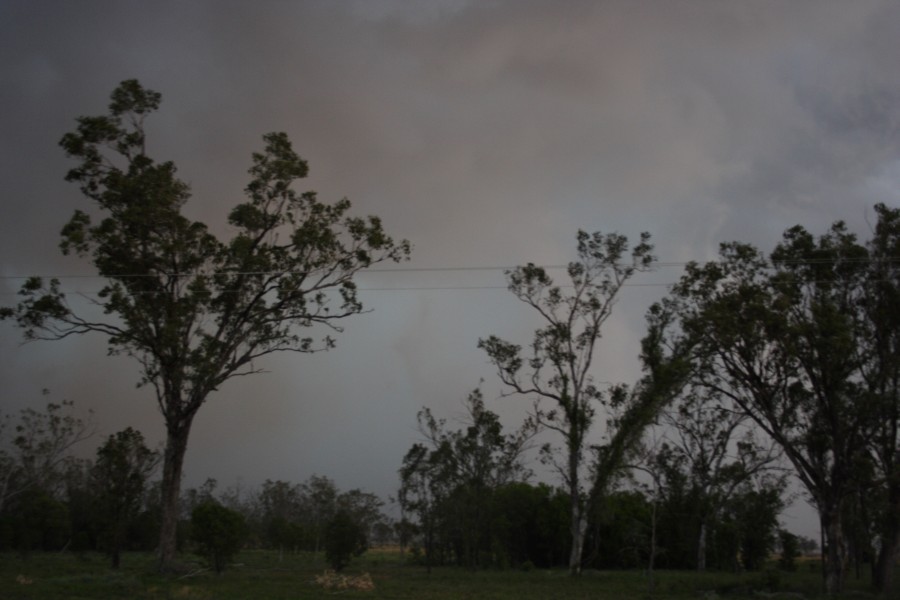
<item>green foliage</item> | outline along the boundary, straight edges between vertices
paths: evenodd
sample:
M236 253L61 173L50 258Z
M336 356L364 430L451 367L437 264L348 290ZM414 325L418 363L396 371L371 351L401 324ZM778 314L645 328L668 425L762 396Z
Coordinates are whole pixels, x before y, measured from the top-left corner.
M373 540L374 533L384 525L386 519L381 510L384 504L382 500L374 494L356 489L352 489L338 495L335 504L337 511L345 511L362 529L363 533L367 540Z
M107 440L97 451L97 456L92 472L92 479L97 495L97 507L102 515L104 539L107 550L110 554L113 568L118 568L120 560L120 553L127 539L129 527L137 515L143 499L147 480L156 468L159 460L159 455L145 446L142 434L129 427L122 431L110 436Z
M87 422L73 414L73 402L64 400L60 403L48 402L43 411L30 408L23 409L14 423L7 414L0 419L0 505L0 512L11 501L30 490L37 489L54 495L61 491L62 484L65 480L64 474L72 460L70 452L73 447L90 437L90 414ZM10 428L13 435L11 440L4 439ZM43 394L48 395L48 391L44 389Z
M568 553L569 502L565 493L544 484L535 486L525 482L512 482L498 488L493 497L490 528L493 549L506 565L514 566L528 563L541 568L549 568L566 564ZM482 566L501 566L494 564Z
M199 553L207 558L217 573L221 573L234 556L242 547L246 534L246 525L244 517L239 513L213 502L208 502L199 505L193 510L191 518L191 528L192 538L196 542Z
M530 472L521 464L521 455L534 431L534 425L529 421L516 433L504 434L497 415L486 409L480 391L475 389L468 397L466 403L468 417L462 429L448 432L445 420L437 420L426 407L417 416L420 430L429 444L414 444L405 457L400 471L401 485L398 498L405 515L416 520L424 539L426 564L441 563L451 554L456 563L470 567L489 566L497 557L491 538L492 503L495 492L506 483L526 478Z
M742 565L748 571L761 570L775 548L778 528L777 515L782 510L781 489L774 488L755 490L748 490L737 496L732 502L726 518L736 524L740 537L740 554Z
M285 552L311 551L318 552L327 541L326 526L338 510L345 510L363 529L364 534L368 536L381 527L388 527L381 511L382 501L374 495L357 489L341 492L328 477L313 475L303 483L293 485L284 481L265 481L259 496L259 525L260 539L269 547L279 550L280 557Z
M32 488L22 494L8 512L12 519L13 547L19 551L26 554L33 551L50 551L62 549L69 539L71 531L68 511L66 505L42 490Z
M99 540L104 527L103 520L107 517L103 510L98 510L98 492L92 478L92 463L87 460L71 462L66 471L64 501L68 509L72 531L72 539L69 547L74 551L79 552L93 551L99 548Z
M328 562L335 571L341 571L349 565L352 557L362 555L368 548L368 542L363 525L347 510L341 508L328 522L325 529L325 555Z
M780 550L778 564L778 568L784 571L793 572L797 570L797 559L800 555L799 537L786 530L782 529L778 531Z
M707 569L707 551L710 533L715 527L721 512L741 489L754 480L765 481L772 471L779 456L777 450L761 443L744 413L736 408L730 399L697 385L689 385L662 414L667 434L666 440L647 454L644 470L652 472L662 489L660 493L665 502L664 513L675 511L682 514L678 521L679 534L668 542L678 544L678 551L673 553L683 561L693 552L692 564L700 571ZM772 485L779 486L780 482L776 479Z
M312 533L312 550L317 553L321 548L322 541L325 536L325 529L326 525L337 509L338 490L333 481L327 477L314 475L301 485L301 509L304 516L304 523Z
M303 548L308 548L313 545L310 541L311 536L309 530L300 523L290 521L283 517L274 517L269 520L265 533L265 539L268 545L281 550L286 549L293 551Z
M68 493L73 476L80 471L81 463L71 455L72 448L90 436L89 423L73 415L73 404L67 400L57 404L50 401L43 410L28 408L21 411L15 420L4 414L0 420L0 550L15 549L25 553L41 550L58 550L69 542L75 520L70 509L77 506L72 503Z
M588 533L587 547L591 549L585 565L595 568L633 569L647 567L650 545L652 507L649 499L640 491L617 491L607 495L594 508Z

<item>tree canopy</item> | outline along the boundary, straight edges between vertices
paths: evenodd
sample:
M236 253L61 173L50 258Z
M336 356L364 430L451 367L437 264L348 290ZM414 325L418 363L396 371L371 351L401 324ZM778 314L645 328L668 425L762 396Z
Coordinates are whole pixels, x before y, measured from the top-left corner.
M639 399L637 395L627 395L621 387L606 391L595 379L593 373L595 350L622 286L638 271L647 269L653 258L649 234L643 233L638 244L629 251L628 237L616 233L604 234L579 231L577 235L577 259L569 263L567 270L571 291L554 282L544 268L530 263L507 272L508 288L515 296L538 314L543 325L534 332L530 356L524 356L522 347L492 335L479 341L479 347L484 350L496 368L499 378L513 393L533 398L534 404L533 417L537 423L558 433L563 439L562 450L546 445L543 458L557 470L570 496L571 546L569 566L572 575L580 572L589 505L598 490L585 466L589 449L587 440L598 406L621 405L625 399ZM638 423L627 419L619 422L620 426ZM616 454L607 452L600 463ZM605 468L600 476L605 477L611 468Z
M839 221L818 238L799 225L788 229L768 259L753 246L736 242L721 245L720 260L703 265L691 263L670 297L657 308L676 315L683 340L694 349L694 382L734 403L781 447L819 512L827 543L826 587L831 594L841 590L847 562L846 512L859 485L880 490L897 505L898 392L896 297L898 280L896 262L900 212L877 204L878 223L872 240L863 244ZM884 564L892 563L898 540L896 512L888 508L880 531ZM878 585L884 589L890 572L888 566Z

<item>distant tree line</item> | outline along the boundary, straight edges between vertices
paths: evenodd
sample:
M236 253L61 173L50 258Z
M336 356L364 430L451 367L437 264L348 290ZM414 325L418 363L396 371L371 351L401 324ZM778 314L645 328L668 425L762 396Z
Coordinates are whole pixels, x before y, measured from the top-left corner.
M569 566L571 505L565 489L527 482L530 472L523 463L522 452L534 433L532 422L513 434L503 435L497 415L486 409L478 391L468 397L469 419L455 432L444 421L435 419L427 408L419 413L419 423L427 442L413 445L402 462L399 502L403 512L397 529L401 544L411 547L411 557L425 566L454 565L470 568L543 568ZM586 519L584 568L647 568L654 552L657 568L698 569L699 530L704 529L708 546L705 567L729 570L760 570L777 547L780 534L778 516L783 507L783 479L743 479L711 514L706 508L708 491L698 486L683 463L671 459L671 449L653 455L664 484L658 491L624 480L592 507Z
M3 415L0 437L0 481L3 485L0 509L0 551L15 551L25 555L39 551L103 552L109 555L113 569L119 566L122 551L156 551L162 511L159 479L155 479L160 461L159 452L148 448L141 433L131 427L112 435L100 444L93 460L75 458L72 450L92 434L92 423L76 416L72 402L48 403L43 410L25 409L16 417ZM258 489L247 489L236 485L220 491L215 480L209 479L201 486L184 491L180 499L177 544L180 550L192 550L208 558L216 570L224 569L224 560L243 548L267 548L281 556L286 552L318 552L337 568L345 567L351 557L364 551L371 543L382 544L392 541L395 533L392 521L382 513L383 503L376 495L356 489L341 492L330 478L314 475L301 484L268 480Z

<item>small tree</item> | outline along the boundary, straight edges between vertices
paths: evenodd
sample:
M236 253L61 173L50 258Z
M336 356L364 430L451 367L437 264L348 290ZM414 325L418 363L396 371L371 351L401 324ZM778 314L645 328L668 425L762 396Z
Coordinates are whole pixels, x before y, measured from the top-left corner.
M449 496L452 484L451 475L448 471L446 458L449 453L446 445L431 451L423 444L415 443L404 456L400 472L401 485L398 494L398 501L403 511L417 520L417 527L423 538L426 568L430 574L435 552L435 540L438 528L439 512L445 499Z
M63 400L60 404L49 402L43 411L27 408L21 411L18 420L13 427L13 438L9 442L3 438L12 424L8 415L0 417L0 512L9 501L33 488L52 493L58 491L64 480L63 474L67 461L71 460L70 451L73 446L91 437L90 414L87 422L73 415L73 405L71 401ZM43 394L48 395L48 391L44 389Z
M726 510L737 527L740 537L739 550L743 567L748 570L760 570L775 548L778 534L777 517L784 505L781 496L783 492L783 483L776 480L765 480L756 488L750 487L733 498Z
M467 418L462 429L448 432L445 420L435 418L427 407L417 414L419 430L427 441L427 446L417 443L406 454L401 472L401 487L398 497L402 511L418 519L424 537L427 565L432 564L435 547L435 534L440 527L446 537L453 537L456 542L457 562L472 567L478 566L483 549L485 555L490 556L490 501L494 491L507 483L526 479L531 473L521 462L521 456L535 432L533 423L529 422L513 434L504 434L498 416L485 408L480 390L475 389L466 400Z
M272 481L267 479L264 483L258 497L260 508L264 539L271 547L279 549L279 561L283 561L284 549L293 550L300 546L301 542L300 536L296 535L299 526L296 522L299 518L302 493L299 485L292 485L282 480Z
M804 556L811 556L816 554L819 550L819 543L814 539L804 536L797 536L798 540L798 546L800 553Z
M300 486L301 502L300 509L304 516L305 524L313 534L313 550L316 554L320 551L325 527L335 513L337 505L338 490L333 480L326 476L312 475Z
M71 532L69 515L66 505L41 489L32 487L16 498L10 507L9 514L12 518L12 535L13 547L25 555L34 550L53 551L62 549L70 537Z
M199 553L207 558L217 573L221 573L239 550L243 544L246 534L246 525L244 517L238 512L224 507L214 502L205 502L193 509L191 520L191 528L192 536L197 545Z
M860 372L868 402L873 405L872 420L869 430L863 438L870 454L881 489L883 518L878 523L879 548L873 575L875 588L887 595L892 589L892 578L900 549L900 430L900 309L900 260L900 208L891 208L877 203L874 208L878 218L871 238L866 245L868 257L862 294L857 302L858 314L859 342L856 347L859 354Z
M785 571L791 572L796 571L797 567L796 560L800 555L799 537L794 534L784 529L779 529L780 556L778 562L778 568Z
M362 529L363 533L367 540L374 541L376 529L381 525L385 525L386 518L381 509L385 503L377 495L357 489L352 489L337 496L335 504L338 511L344 510Z
M95 483L107 541L107 551L111 554L112 568L117 569L120 563L120 554L127 535L128 528L140 508L147 480L159 463L159 453L145 447L143 435L129 426L124 430L111 436L97 451L97 458L91 475Z
M774 468L779 454L771 444L767 447L761 443L748 423L749 419L727 399L694 386L680 396L669 410L663 412L664 422L668 425L667 438L669 442L664 444L655 458L667 471L682 470L694 502L698 520L696 566L698 571L706 570L707 540L710 526L715 522L719 512L742 486L756 476Z
M362 555L368 548L368 541L363 524L354 519L350 512L340 508L328 522L325 529L325 553L327 561L335 571L341 571L348 565L353 557Z
M498 415L486 409L480 389L474 389L466 399L465 407L468 414L459 430L447 430L445 419L435 419L427 407L418 414L419 430L432 446L432 455L442 463L441 470L449 491L443 512L448 521L444 530L455 542L457 563L470 567L489 566L484 563L492 557L490 534L491 506L493 493L500 487L510 482L527 480L531 473L523 464L522 457L536 431L533 421L527 420L519 430L509 434L504 433Z
M529 358L524 357L520 346L493 336L480 340L479 344L496 367L499 378L513 393L535 398L533 417L541 425L558 433L563 439L563 450L559 455L548 446L543 457L557 469L570 496L571 535L570 572L574 575L580 572L589 505L596 488L589 480L586 466L587 442L597 408L612 403L614 395L599 388L592 374L596 346L620 290L636 271L647 269L653 259L648 233L642 233L639 244L632 249L628 260L628 238L619 234L587 233L579 230L577 237L577 260L569 263L567 272L572 290L564 292L564 286L556 285L544 269L531 263L508 272L509 290L521 301L536 311L544 325L535 332Z

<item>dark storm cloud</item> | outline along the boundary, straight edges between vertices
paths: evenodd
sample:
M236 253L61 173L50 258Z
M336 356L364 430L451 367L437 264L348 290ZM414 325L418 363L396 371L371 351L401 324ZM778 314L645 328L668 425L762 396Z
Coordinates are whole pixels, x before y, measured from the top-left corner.
M89 273L89 264L57 255L57 233L81 198L61 178L70 164L55 144L78 115L102 113L112 87L131 76L164 94L163 108L149 124L153 155L175 161L196 195L187 210L227 236L226 211L240 200L250 156L266 131L285 130L311 166L311 178L301 186L331 201L347 195L359 212L380 214L391 234L414 241L413 267L563 263L571 256L575 229L653 233L662 260L708 259L722 240L741 239L770 249L785 228L799 222L818 232L838 218L863 233L873 203L900 204L898 133L900 119L900 6L892 2L619 2L467 1L416 2L362 0L355 2L132 1L8 2L0 5L0 178L4 182L0 275ZM265 365L272 373L226 385L200 412L188 456L188 476L193 483L207 476L253 484L266 477L299 480L314 472L335 476L341 484L390 493L399 459L415 437L414 414L424 403L449 416L482 377L487 398L513 424L523 405L512 399L494 400L500 390L475 343L492 332L526 343L535 321L504 290L492 290L368 291L363 298L376 310L349 323L336 351L315 357L275 357ZM40 402L40 387L98 409L107 433L133 423L158 438L162 423L146 390L134 391L135 372L126 358L108 359L99 338L20 347L16 330L2 326L4 409ZM643 309L666 291L661 287L628 288L605 334L597 378L633 381ZM501 272L368 273L360 282L363 288L503 286ZM645 282L674 282L679 271L670 268L645 276ZM0 280L4 303L13 302L19 280ZM97 291L96 280L66 280L75 290Z

